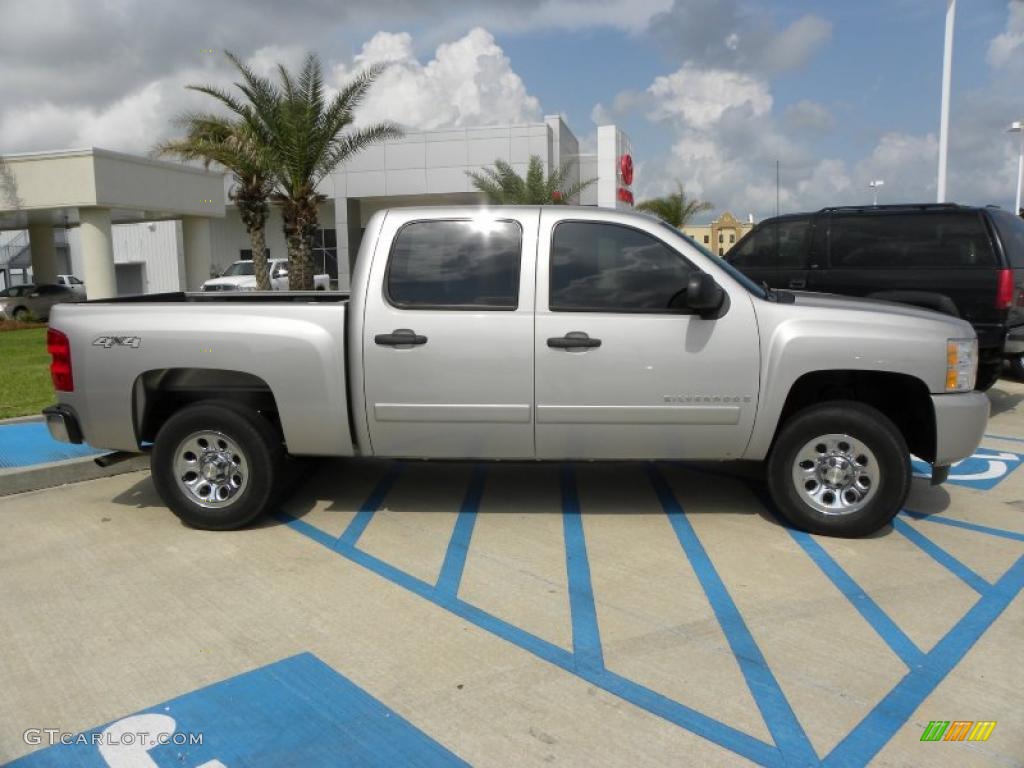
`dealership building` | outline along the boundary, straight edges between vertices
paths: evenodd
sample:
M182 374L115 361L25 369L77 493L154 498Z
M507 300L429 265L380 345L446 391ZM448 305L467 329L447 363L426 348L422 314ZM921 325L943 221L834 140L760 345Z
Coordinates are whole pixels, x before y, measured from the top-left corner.
M7 155L0 166L0 284L53 281L58 274L73 274L84 280L89 297L196 289L235 260L251 258L249 239L238 213L227 197L232 177L195 167L98 149ZM632 151L628 137L614 125L598 127L595 153L580 153L579 141L560 116L549 116L536 123L415 132L372 146L355 156L320 184L319 228L314 239L314 258L319 271L327 271L339 289L348 290L351 271L368 218L381 209L400 206L478 204L484 200L467 175L503 159L524 175L530 156L539 155L546 171L567 164L570 181L596 179L571 203L616 208L633 207ZM273 208L265 229L270 258L287 257L280 212Z

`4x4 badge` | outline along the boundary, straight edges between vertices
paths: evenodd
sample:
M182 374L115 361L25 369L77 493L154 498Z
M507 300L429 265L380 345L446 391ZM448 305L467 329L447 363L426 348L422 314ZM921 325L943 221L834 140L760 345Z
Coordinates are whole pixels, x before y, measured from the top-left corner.
M141 343L141 337L135 336L102 336L92 342L92 346L100 346L109 349L114 346L124 346L138 349Z

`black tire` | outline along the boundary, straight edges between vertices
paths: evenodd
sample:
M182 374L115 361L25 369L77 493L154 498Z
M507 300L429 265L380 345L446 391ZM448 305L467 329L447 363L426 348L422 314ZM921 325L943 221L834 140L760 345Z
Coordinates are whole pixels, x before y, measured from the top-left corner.
M982 360L979 365L976 381L975 390L980 391L986 391L996 384L1002 373L1003 369L1003 360L1001 357L995 360Z
M1010 374L1015 378L1019 380L1024 380L1024 355L1014 355L1007 358Z
M226 400L205 400L185 407L173 414L158 431L151 456L151 470L154 483L161 498L182 521L193 527L208 530L230 530L243 527L265 512L275 500L285 457L282 438L277 428L252 408ZM216 508L205 506L179 484L175 467L179 449L187 438L204 431L221 433L236 446L243 461L238 465L245 468L244 483L234 498L224 502L212 498L213 503L224 504Z
M910 488L911 474L909 452L903 436L891 420L877 409L859 402L835 400L811 406L791 416L781 427L767 461L767 482L772 499L783 518L796 528L815 534L846 537L860 537L873 533L888 523L903 505ZM859 509L841 514L827 514L814 507L797 488L794 472L798 458L805 446L822 436L835 434L846 435L863 444L874 456L878 480L872 480L873 492Z
M29 313L26 307L18 307L13 311L12 316L14 320L21 322L27 322L29 319Z

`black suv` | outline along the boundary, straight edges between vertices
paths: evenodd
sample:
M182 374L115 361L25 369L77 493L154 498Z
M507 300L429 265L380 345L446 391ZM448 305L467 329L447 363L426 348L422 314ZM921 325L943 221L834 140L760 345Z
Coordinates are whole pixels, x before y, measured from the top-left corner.
M1024 373L1024 219L994 207L971 207L952 204L922 204L827 208L817 212L781 216L760 222L724 258L757 282L776 287L874 298L911 304L962 317L971 323L978 334L980 359L977 389L990 388L1000 376L1004 357L1010 358L1017 374Z

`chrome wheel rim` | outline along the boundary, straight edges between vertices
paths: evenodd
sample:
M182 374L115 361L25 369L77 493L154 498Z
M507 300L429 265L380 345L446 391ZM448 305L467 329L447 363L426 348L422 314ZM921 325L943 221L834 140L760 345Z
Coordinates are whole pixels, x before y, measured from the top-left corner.
M193 503L205 508L216 509L228 507L235 502L247 486L249 473L247 458L232 438L218 431L205 430L191 434L179 443L174 455L174 474L179 487Z
M864 508L876 492L880 479L880 469L875 455L863 442L847 434L825 434L810 440L797 452L792 469L792 479L797 493L804 502L823 514L833 516L852 514Z

